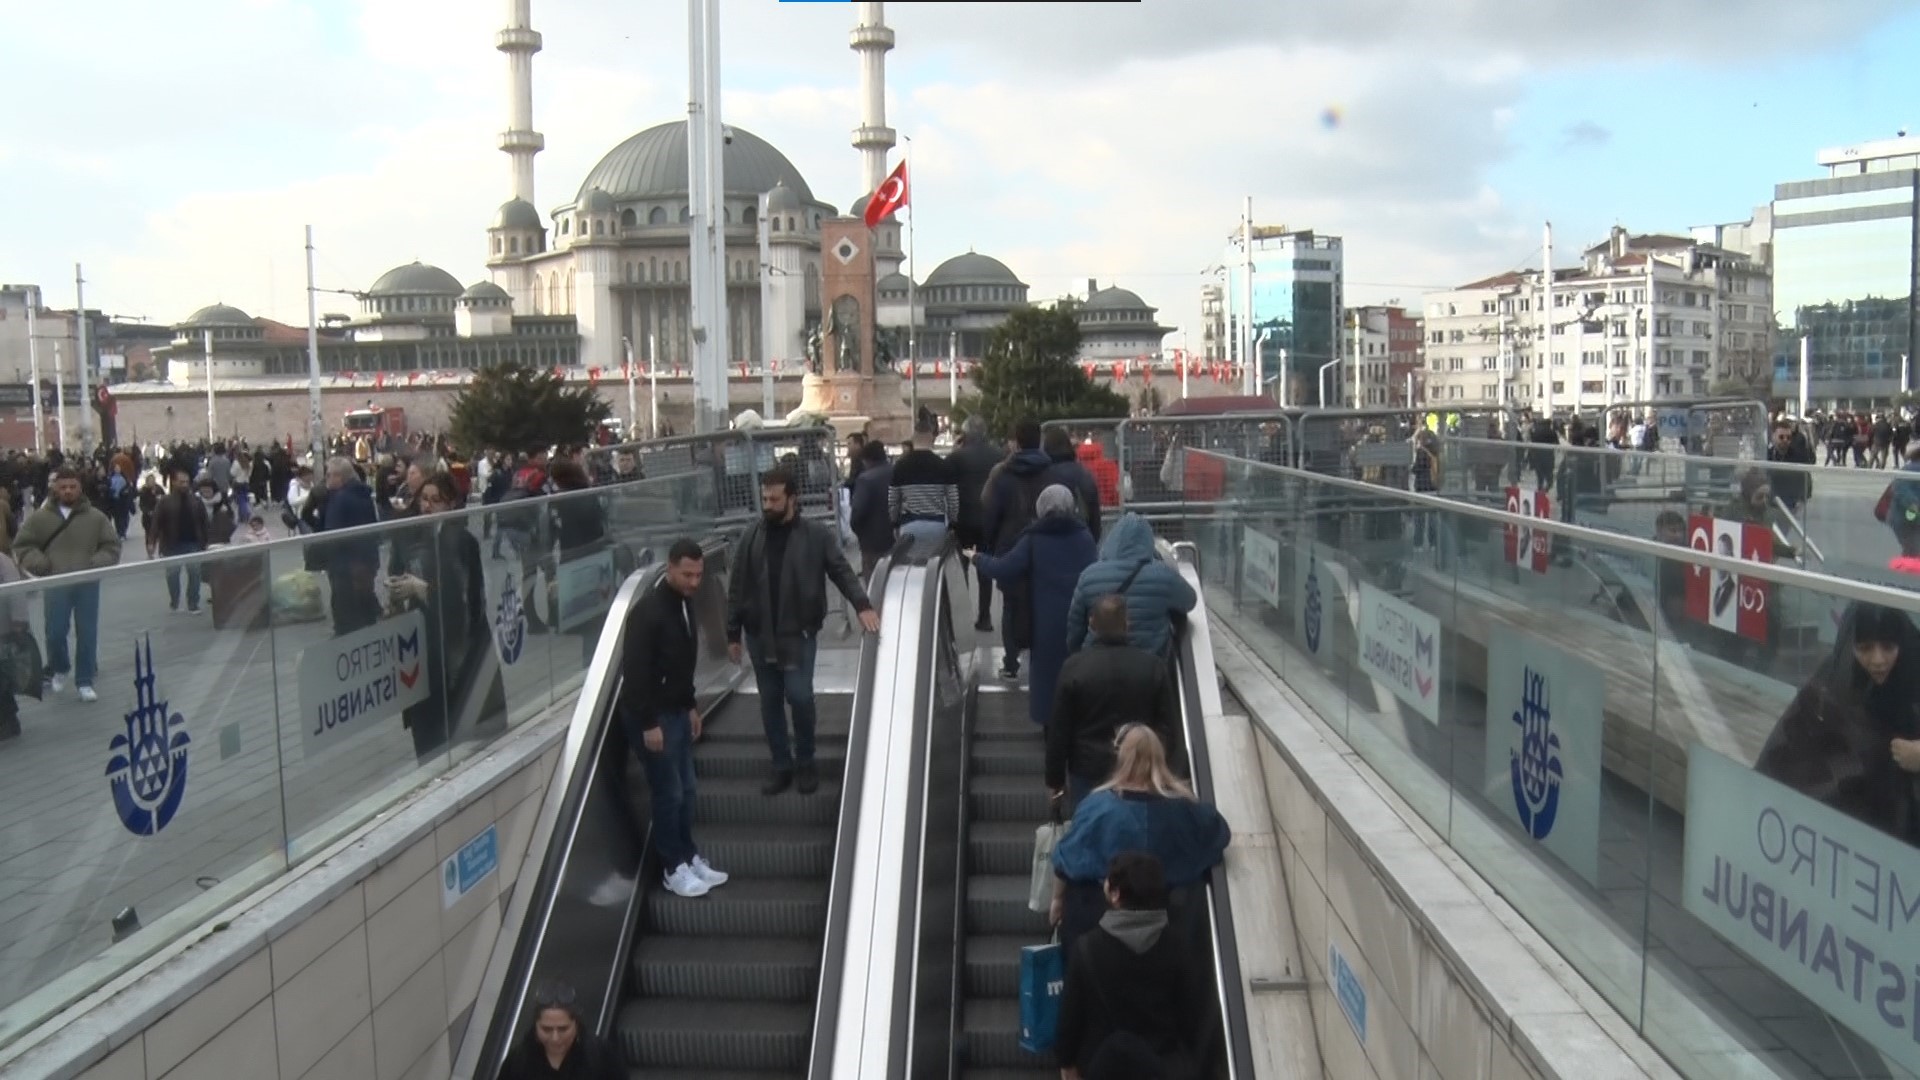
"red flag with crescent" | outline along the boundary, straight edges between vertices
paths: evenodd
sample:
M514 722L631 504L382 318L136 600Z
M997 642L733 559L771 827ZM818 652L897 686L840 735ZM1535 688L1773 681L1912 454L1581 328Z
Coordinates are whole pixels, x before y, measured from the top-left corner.
M420 372L416 371L409 371L407 375L407 381L410 386L419 378Z
M380 389L384 388L385 382L385 372L376 372L374 376L374 385L376 389Z
M868 228L873 228L900 209L909 205L908 163L903 159L882 183L869 199L865 208L864 222Z
M936 361L933 367L933 375L936 379L944 376L944 370L943 366L940 362Z
M1089 361L1082 364L1083 369L1086 376L1091 381L1095 376L1096 365L1093 362Z
M590 386L597 386L601 373L601 369L596 366L590 366L588 370L588 379Z

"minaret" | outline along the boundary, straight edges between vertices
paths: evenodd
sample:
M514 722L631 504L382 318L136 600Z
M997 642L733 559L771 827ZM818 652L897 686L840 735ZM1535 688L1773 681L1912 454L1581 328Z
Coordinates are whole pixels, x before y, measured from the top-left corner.
M510 80L510 105L509 128L500 135L499 145L512 161L512 198L530 203L534 200L534 156L544 148L544 137L532 129L532 56L543 48L541 35L530 27L530 0L507 0L509 26L497 34L496 48L508 56Z
M862 155L862 185L865 192L874 192L887 176L887 152L895 145L896 133L885 124L885 55L895 44L895 33L884 24L883 2L860 2L857 24L850 34L850 46L861 58L860 86L862 106L861 125L853 131L852 144Z

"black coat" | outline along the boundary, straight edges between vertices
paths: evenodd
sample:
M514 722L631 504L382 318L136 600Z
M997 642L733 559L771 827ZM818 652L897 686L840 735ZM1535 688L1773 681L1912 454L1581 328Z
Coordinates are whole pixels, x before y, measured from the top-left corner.
M797 659L799 645L824 625L827 609L826 584L829 579L858 611L873 607L862 585L841 550L836 530L820 521L795 516L781 571L776 625L768 625L768 613L773 607L767 570L767 526L763 518L751 522L740 539L728 584L728 641L739 641L743 634L751 634L772 647L771 653L784 668Z
M1046 728L1046 783L1050 789L1063 790L1068 772L1098 786L1112 772L1115 755L1112 739L1119 728L1129 723L1144 723L1153 728L1174 757L1185 740L1179 736L1179 710L1167 660L1127 643L1098 642L1073 654L1065 661L1055 690L1052 713Z
M691 602L672 589L663 578L636 604L627 619L620 707L623 722L631 733L657 728L662 713L691 708L695 705L695 671L697 663L697 625Z
M948 456L959 489L960 505L959 531L964 542L971 546L980 546L985 542L983 497L992 471L1006 456L1003 451L987 442L969 440Z
M1207 1006L1216 996L1203 984L1200 966L1186 953L1179 935L1163 931L1152 945L1139 953L1102 927L1081 936L1071 950L1063 989L1055 1047L1059 1061L1078 1065L1084 1072L1109 1035L1124 1031L1137 1037L1156 1052L1170 1077L1183 1080L1194 1075L1194 1050L1203 1036Z

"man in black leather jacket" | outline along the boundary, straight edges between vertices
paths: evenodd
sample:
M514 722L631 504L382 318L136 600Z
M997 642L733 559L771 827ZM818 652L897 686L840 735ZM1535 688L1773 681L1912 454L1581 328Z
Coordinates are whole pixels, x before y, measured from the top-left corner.
M1092 645L1071 654L1062 669L1047 730L1045 783L1056 801L1070 791L1074 805L1110 777L1115 757L1115 733L1127 723L1145 723L1159 735L1177 769L1182 759L1178 749L1184 745L1175 690L1167 659L1130 644L1125 595L1104 595L1092 603L1089 624L1095 639Z

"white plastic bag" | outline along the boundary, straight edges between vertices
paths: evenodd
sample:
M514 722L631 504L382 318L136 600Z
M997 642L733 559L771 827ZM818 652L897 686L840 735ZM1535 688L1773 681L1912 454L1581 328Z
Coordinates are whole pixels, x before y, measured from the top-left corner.
M1029 908L1033 913L1044 914L1050 910L1054 886L1054 874L1052 864L1052 855L1059 838L1064 832L1067 826L1057 823L1047 823L1036 827L1030 882Z

